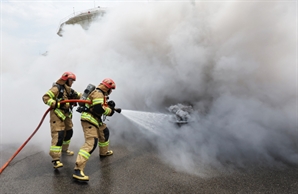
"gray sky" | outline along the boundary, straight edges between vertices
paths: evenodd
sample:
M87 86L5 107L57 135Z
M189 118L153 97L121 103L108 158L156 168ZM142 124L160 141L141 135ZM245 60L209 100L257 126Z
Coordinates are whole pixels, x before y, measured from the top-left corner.
M297 15L296 2L209 2L198 2L194 4L187 2L128 2L108 4L110 10L101 20L95 21L87 32L79 26L66 26L63 38L57 35L59 21L76 10L85 10L94 6L94 2L36 2L10 1L1 3L1 145L11 144L20 145L34 131L47 107L41 100L42 96L61 75L65 71L73 71L78 76L73 88L81 92L90 83L97 85L104 77L112 77L118 86L111 96L118 106L124 109L148 112L166 113L169 106L181 103L194 106L193 122L179 129L158 116L152 118L151 115L139 114L152 120L152 125L159 133L152 133L135 125L126 118L117 114L111 118L108 124L111 129L111 145L125 145L125 141L135 141L137 146L144 139L154 145L163 161L179 170L203 176L207 174L207 169L216 169L222 171L228 171L234 168L257 165L279 165L285 162L298 163L297 143ZM30 142L47 152L50 145L49 123L47 118L38 132ZM77 150L84 142L78 114L74 113L75 133L72 146ZM48 51L48 57L41 56L44 51ZM106 3L96 2L96 6ZM125 136L129 132L131 136Z

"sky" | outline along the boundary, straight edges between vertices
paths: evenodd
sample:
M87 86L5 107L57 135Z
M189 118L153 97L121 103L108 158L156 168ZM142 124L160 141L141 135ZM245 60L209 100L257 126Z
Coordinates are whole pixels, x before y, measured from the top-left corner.
M148 1L88 1L83 3L79 1L1 1L1 126L0 137L1 153L7 145L19 147L33 132L48 107L41 100L42 96L61 75L65 71L73 71L78 77L72 88L81 92L90 83L98 85L105 76L114 79L117 85L110 97L124 110L135 111L136 120L129 120L129 114L116 114L108 120L108 125L111 131L111 146L125 146L129 149L128 141L137 146L146 142L153 146L163 162L177 170L205 177L212 171L229 172L234 169L255 166L279 166L298 163L297 98L297 1L238 1L195 1L168 1L164 2ZM94 7L94 5L108 7L108 11L105 16L93 22L89 29L85 30L79 25L65 27L63 37L57 35L59 24L62 19L76 12ZM178 127L166 121L161 115L167 114L169 106L183 104L193 107L192 120L189 124ZM50 131L47 117L39 130L29 144L48 153L50 144ZM77 150L84 142L78 114L74 113L74 134L72 146ZM134 121L142 124L145 117L152 128L136 125ZM31 151L24 149L24 154Z

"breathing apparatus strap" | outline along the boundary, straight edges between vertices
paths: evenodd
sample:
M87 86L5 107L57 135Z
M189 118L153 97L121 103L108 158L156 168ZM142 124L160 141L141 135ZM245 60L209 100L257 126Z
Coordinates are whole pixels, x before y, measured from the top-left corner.
M102 115L103 118L95 116L102 122L103 121L105 121L106 117L105 115ZM105 97L105 92L100 89L101 88L96 88L96 90L97 90L103 94Z
M105 93L99 88L95 88L103 94Z
M59 84L55 83L54 87L55 86L58 88L59 92L57 99L61 99L63 96L64 90L64 86L63 86Z

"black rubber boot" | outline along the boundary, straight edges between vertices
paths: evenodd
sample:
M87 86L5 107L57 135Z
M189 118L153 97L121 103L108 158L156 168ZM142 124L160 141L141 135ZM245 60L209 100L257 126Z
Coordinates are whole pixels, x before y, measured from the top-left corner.
M53 169L54 167L55 169L63 167L63 163L62 163L58 160L54 160L52 161L53 165Z
M84 181L89 181L89 177L84 174L83 171L79 170L80 169L75 169L73 174L73 178L77 180Z

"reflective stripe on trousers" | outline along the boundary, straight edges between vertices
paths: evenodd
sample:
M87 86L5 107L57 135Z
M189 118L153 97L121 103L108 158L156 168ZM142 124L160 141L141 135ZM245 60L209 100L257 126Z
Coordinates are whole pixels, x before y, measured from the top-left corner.
M90 154L86 151L82 149L80 149L78 154L82 156L88 160L89 159L91 154Z
M98 142L98 146L100 147L104 147L109 145L109 140L105 142Z

